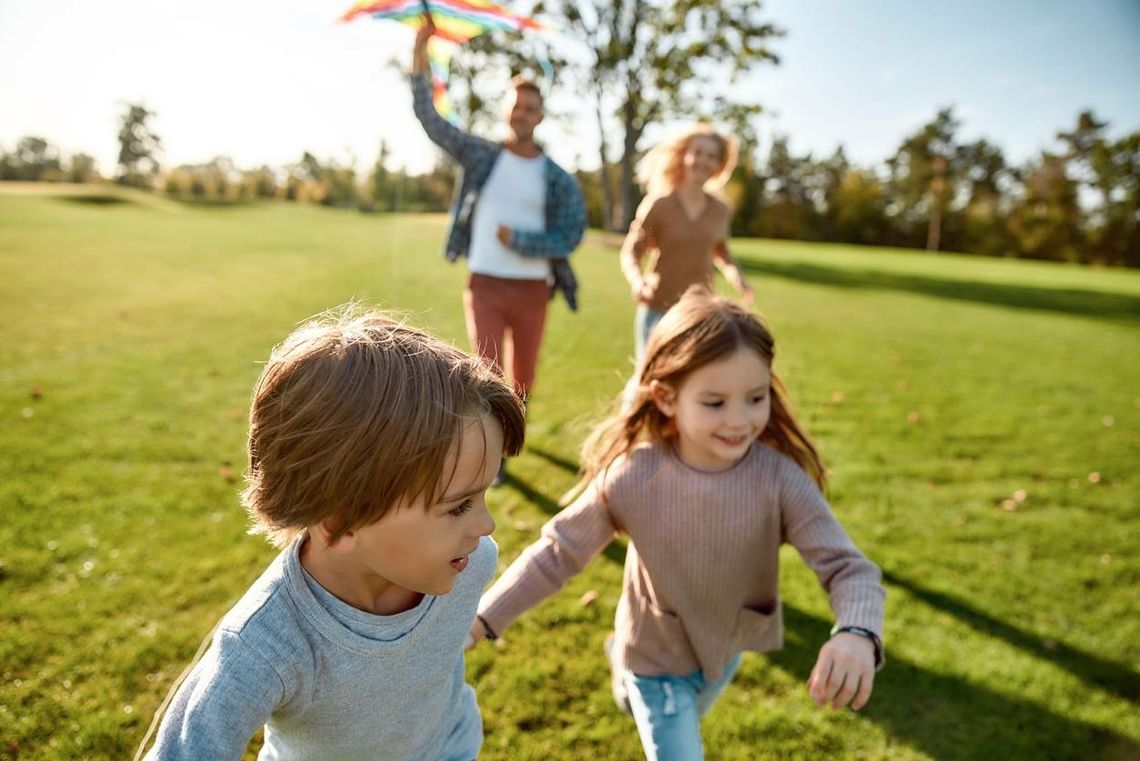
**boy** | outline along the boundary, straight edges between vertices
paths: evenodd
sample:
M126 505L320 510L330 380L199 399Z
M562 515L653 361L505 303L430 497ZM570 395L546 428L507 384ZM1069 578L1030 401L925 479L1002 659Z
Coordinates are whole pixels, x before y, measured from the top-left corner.
M258 531L285 549L216 628L211 648L176 691L148 759L240 759L252 735L264 724L263 759L475 759L482 741L482 725L472 688L465 684L462 648L480 593L494 575L498 551L489 535L495 526L483 499L504 455L520 451L525 429L520 399L486 365L421 332L377 314L334 317L305 324L273 351L254 392L250 417L248 485L242 496Z

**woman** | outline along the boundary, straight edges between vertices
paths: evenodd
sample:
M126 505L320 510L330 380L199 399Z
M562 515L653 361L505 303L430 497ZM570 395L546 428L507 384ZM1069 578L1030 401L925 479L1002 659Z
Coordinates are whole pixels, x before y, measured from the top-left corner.
M752 304L753 292L727 248L732 209L720 193L735 166L737 147L735 139L705 124L697 124L651 150L643 160L639 177L647 192L621 249L621 266L637 304L635 323L636 360L639 366L651 328L691 285L699 284L712 288L714 266L737 288L745 304Z

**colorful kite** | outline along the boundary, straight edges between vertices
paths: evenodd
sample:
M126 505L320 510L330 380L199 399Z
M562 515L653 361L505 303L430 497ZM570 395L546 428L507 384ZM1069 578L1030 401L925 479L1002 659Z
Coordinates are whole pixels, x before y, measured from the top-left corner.
M542 25L530 18L518 15L486 0L359 0L340 19L345 22L366 16L376 19L397 20L418 30L424 23L425 12L430 15L437 32L427 47L433 85L433 99L437 109L445 118L454 119L454 114L447 96L446 83L448 66L453 48L435 44L440 39L460 44L484 33L495 31L521 31L525 29L542 30Z

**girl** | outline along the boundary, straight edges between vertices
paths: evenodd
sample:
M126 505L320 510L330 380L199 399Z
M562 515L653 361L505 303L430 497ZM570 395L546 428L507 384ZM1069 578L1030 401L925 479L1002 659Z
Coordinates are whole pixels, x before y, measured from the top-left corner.
M735 165L737 148L735 139L704 124L697 124L652 149L642 162L639 179L646 188L646 198L640 206L621 250L621 266L637 305L635 320L636 361L641 362L650 329L692 284L702 284L712 288L714 264L738 290L746 303L751 303L753 294L738 265L729 253L726 242L732 214L731 209L720 194ZM647 253L650 259L647 267L643 262Z
M821 706L862 708L870 697L875 671L882 663L883 592L879 570L858 551L835 519L821 493L826 469L811 440L790 411L785 389L772 369L774 341L763 323L743 307L691 288L652 332L634 401L599 425L584 444L582 495L543 527L540 539L524 551L482 598L469 642L497 636L518 616L559 589L622 531L630 537L610 653L616 700L632 712L648 759L702 759L699 720L735 675L743 650L770 651L782 646L782 621L778 587L778 548L784 540L794 545L821 581L838 622L820 652L808 683L812 699Z

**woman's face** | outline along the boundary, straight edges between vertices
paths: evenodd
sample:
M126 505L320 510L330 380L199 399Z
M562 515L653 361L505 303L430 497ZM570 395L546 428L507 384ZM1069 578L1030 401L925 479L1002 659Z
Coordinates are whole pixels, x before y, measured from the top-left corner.
M698 136L691 139L683 155L684 178L686 182L701 186L720 171L723 165L723 155L719 144L714 138L707 136Z

